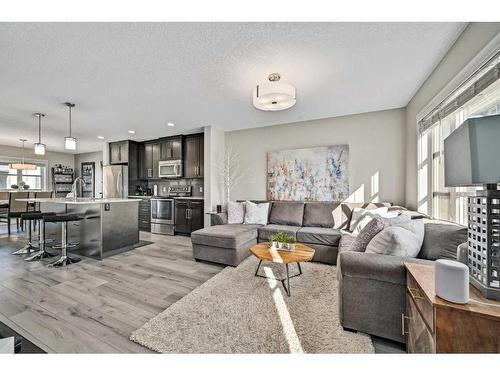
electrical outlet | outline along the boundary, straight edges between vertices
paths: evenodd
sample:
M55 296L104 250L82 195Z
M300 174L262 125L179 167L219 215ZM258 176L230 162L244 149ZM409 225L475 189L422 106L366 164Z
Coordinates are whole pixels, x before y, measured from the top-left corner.
M162 192L165 193L166 191L166 186L162 186Z
M202 193L203 193L203 188L201 185L199 188L199 192Z

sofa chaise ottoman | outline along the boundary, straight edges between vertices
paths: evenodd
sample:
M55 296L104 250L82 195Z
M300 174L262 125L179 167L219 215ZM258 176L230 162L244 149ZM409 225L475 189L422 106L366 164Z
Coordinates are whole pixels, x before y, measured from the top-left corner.
M296 241L307 245L317 250L312 261L335 265L337 261L338 247L343 231L348 229L353 209L358 206L368 209L391 205L387 203L359 203L271 201L269 211L267 225L241 224L228 224L226 213L211 215L211 226L191 233L193 249L193 255L195 259L233 266L237 266L240 262L250 255L249 248L258 242L267 242L270 236L280 232L284 232L294 237Z
M249 256L249 248L253 245L257 243L258 234L257 229L260 225L244 224L227 224L225 225L217 225L204 228L196 231L191 234L191 239L193 247L193 255L196 260L200 260L223 264L232 266L236 266Z

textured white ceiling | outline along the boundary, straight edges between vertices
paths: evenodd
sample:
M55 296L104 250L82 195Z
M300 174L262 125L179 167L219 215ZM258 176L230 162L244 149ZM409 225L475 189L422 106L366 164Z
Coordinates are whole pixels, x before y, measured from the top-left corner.
M405 106L419 87L445 54L464 28L462 23L1 23L0 31L0 144L19 145L18 138L25 137L32 143L37 139L37 122L31 113L44 112L43 140L51 151L63 151L63 138L68 132L67 108L60 103L71 100L77 104L73 114L73 133L79 140L77 152L95 151L102 147L96 136L103 135L108 141L130 138L141 140L190 131L208 125L230 130L338 116ZM255 84L265 82L270 72L279 72L284 80L297 87L297 103L293 108L280 112L261 112L252 106L252 91ZM170 121L176 124L175 129L165 126ZM137 132L132 137L128 133L129 128Z

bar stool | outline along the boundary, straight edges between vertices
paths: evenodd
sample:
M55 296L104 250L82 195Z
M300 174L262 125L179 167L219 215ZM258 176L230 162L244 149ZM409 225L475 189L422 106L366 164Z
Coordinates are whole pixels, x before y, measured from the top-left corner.
M62 223L62 234L61 238L62 246L62 250L61 257L56 261L50 264L49 263L49 267L61 267L66 266L70 264L79 262L81 259L79 258L69 257L67 253L68 246L67 235L67 226L68 222L80 221L82 218L76 215L72 214L64 214L60 215L57 215L45 217L45 222Z
M38 222L39 244L39 251L31 256L24 259L26 261L35 261L40 260L46 258L54 257L56 254L51 253L46 250L46 245L48 241L45 238L45 221L47 218L57 215L53 212L40 213L38 218L39 224Z
M27 212L21 214L21 222L27 221L29 222L28 229L28 233L26 245L22 248L12 253L12 255L21 255L30 254L32 249L33 250L38 247L33 246L32 235L32 221L39 220L42 216L42 214L39 210L34 212Z

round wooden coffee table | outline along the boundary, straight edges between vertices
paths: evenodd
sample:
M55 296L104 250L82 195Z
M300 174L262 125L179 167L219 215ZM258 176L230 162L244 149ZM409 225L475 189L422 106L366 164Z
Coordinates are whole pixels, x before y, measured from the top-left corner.
M262 261L269 261L275 263L280 263L285 265L286 277L282 279L270 278L281 282L288 296L290 296L290 278L296 277L302 274L300 263L303 262L311 261L314 255L315 251L314 249L303 244L297 243L295 245L295 251L286 251L273 249L269 243L265 242L266 243L260 243L255 245L250 248L250 252L259 259L259 263L255 273L255 276L269 279L269 277L258 274ZM296 263L298 267L299 273L294 275L290 276L289 271L289 263Z

